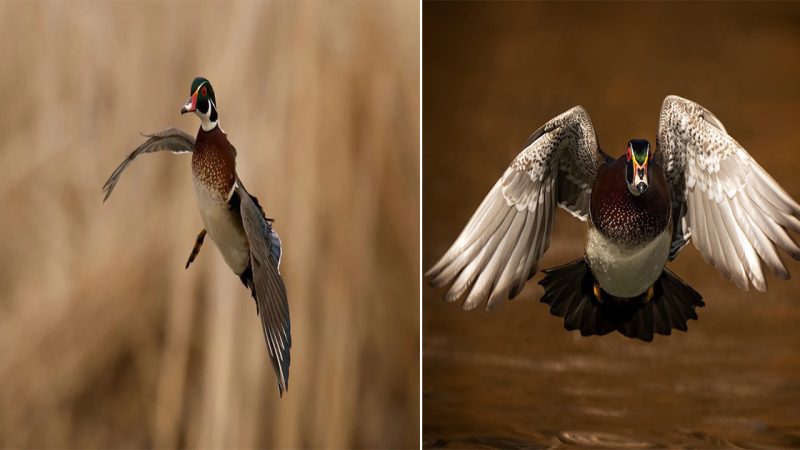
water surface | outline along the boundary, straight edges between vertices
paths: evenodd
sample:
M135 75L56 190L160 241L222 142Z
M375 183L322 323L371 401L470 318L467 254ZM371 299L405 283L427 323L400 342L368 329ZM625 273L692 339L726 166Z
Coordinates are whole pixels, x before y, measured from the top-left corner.
M545 121L577 103L588 109L604 150L618 156L630 137L654 139L661 99L675 93L703 103L721 119L729 131L794 198L800 199L799 157L796 131L800 98L800 4L613 4L427 3L423 12L423 268L430 268L444 252L528 136ZM786 282L770 277L768 294L741 292L705 262L690 244L670 268L702 294L708 306L698 310L699 321L690 321L688 334L678 331L647 343L613 335L585 338L563 329L562 319L551 316L540 302L539 274L516 299L490 311L462 312L459 305L441 302L442 290L423 287L423 442L426 447L604 447L608 448L707 447L778 448L800 446L800 264L783 257L796 279ZM559 211L550 248L540 267L551 267L581 256L586 225Z

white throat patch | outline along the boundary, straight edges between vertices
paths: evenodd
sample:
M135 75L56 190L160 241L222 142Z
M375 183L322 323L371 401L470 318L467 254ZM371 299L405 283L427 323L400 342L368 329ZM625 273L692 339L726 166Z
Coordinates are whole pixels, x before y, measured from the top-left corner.
M209 106L208 111L204 114L197 110L194 111L197 116L201 119L201 126L203 130L207 132L213 129L218 125L219 119L219 115L217 112L217 120L213 122L210 120L211 116L212 110L216 110L216 106L213 101L209 99Z

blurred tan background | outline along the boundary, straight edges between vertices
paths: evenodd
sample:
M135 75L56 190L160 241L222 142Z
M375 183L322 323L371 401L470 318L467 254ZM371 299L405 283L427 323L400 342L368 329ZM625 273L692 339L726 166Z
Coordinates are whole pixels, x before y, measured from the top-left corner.
M0 256L0 447L188 447L192 448L311 447L417 447L419 438L418 279L419 6L413 2L270 2L210 3L167 2L0 3L2 113L0 123ZM192 268L183 268L201 225L191 181L190 156L165 153L141 156L127 170L109 201L102 205L101 185L120 161L143 140L139 133L175 126L194 134L200 125L195 115L178 115L194 76L207 76L215 86L222 125L238 152L238 173L275 222L285 247L282 268L290 298L293 340L289 392L280 400L252 299L208 240Z
M623 153L629 138L640 137L654 142L661 102L667 94L678 94L705 105L724 123L728 130L795 199L800 201L800 138L800 3L636 2L607 3L435 2L423 4L423 269L428 270L446 250L531 133L549 119L579 103L589 111L602 148L615 157ZM546 448L553 446L604 448L692 447L788 448L800 446L800 263L783 256L794 278L785 282L770 276L768 293L742 292L704 261L692 244L669 267L704 296L707 306L698 311L699 321L690 322L688 332L656 337L652 343L629 340L618 334L586 338L563 329L563 319L551 316L546 305L539 304L541 273L528 283L519 297L491 311L462 312L460 305L442 302L443 289L423 288L423 439L425 446ZM539 267L548 268L573 260L583 253L586 226L559 209L550 248Z

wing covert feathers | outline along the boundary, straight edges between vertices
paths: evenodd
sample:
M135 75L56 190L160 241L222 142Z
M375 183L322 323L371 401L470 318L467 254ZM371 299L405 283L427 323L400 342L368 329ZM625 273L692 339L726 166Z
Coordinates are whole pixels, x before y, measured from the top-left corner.
M795 259L800 259L800 248L786 231L800 232L800 207L727 131L720 121L701 105L677 96L667 96L662 106L658 132L656 156L664 168L673 192L673 214L680 216L675 218L673 243L670 257L674 258L690 238L705 260L744 291L752 284L758 291L766 291L767 285L762 268L762 263L778 277L788 279L789 273L775 250L781 249Z
M581 220L587 220L590 191L601 157L589 116L582 107L576 106L548 122L531 135L522 151L512 162L484 199L455 242L436 265L427 272L431 284L438 287L450 285L443 298L449 302L464 298L464 309L473 309L485 301L488 309L519 294L525 283L538 271L538 262L548 247L556 206L562 207Z

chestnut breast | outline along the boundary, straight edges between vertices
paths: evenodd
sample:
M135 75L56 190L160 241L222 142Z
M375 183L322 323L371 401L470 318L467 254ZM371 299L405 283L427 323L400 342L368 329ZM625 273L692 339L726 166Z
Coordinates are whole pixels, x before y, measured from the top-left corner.
M629 191L625 177L627 160L624 155L614 161L600 166L592 188L590 204L590 215L592 224L602 233L614 242L626 247L635 247L651 241L661 234L670 223L671 209L670 189L662 168L652 159L649 165L648 179L649 185L647 191L637 197Z
M227 139L227 135L217 127L207 132L201 128L197 136L192 157L192 169L195 180L203 185L208 189L222 198L226 198L233 188L235 180L235 150Z

